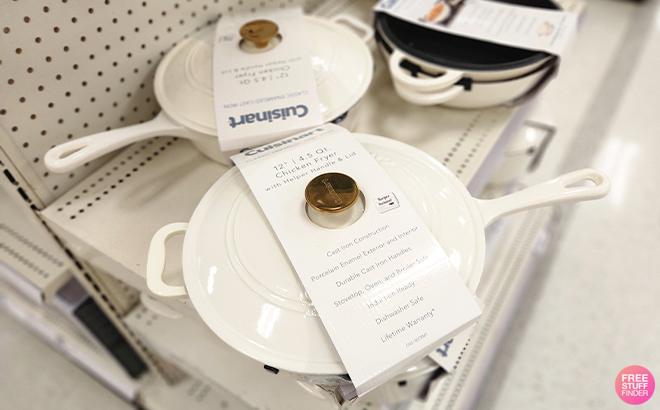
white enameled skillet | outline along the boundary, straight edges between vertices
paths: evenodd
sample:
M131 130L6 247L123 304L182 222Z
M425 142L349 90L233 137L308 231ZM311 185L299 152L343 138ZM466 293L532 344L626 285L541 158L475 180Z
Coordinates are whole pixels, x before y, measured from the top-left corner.
M157 136L175 136L190 139L195 147L212 160L226 164L231 164L219 148L214 107L212 73L214 27L208 27L181 42L164 57L157 69L154 81L154 91L162 110L153 120L76 139L57 146L48 151L45 156L45 164L52 172L68 172L90 161L135 142ZM357 20L344 16L333 21L306 16L305 20L323 120L341 125L350 130L356 123L356 110L371 81L373 73L373 60L367 44L373 36L371 28ZM361 37L345 26L356 27L361 33Z
M331 384L339 380L346 371L314 308L269 223L239 170L233 167L212 186L198 205L189 223L174 223L161 228L153 237L148 257L147 284L152 292L162 297L189 298L204 321L220 338L239 351L265 364L297 374L304 380L321 380ZM602 198L609 192L610 185L606 175L591 169L576 171L547 182L498 199L490 200L473 199L457 177L437 161L420 150L394 140L371 135L355 134L359 140L403 191L447 254L451 262L471 292L475 292L481 279L485 253L484 228L503 216L529 209L562 203ZM183 275L185 286L170 286L162 281L165 262L165 243L171 236L185 233L183 249ZM570 186L586 180L594 181L595 186Z

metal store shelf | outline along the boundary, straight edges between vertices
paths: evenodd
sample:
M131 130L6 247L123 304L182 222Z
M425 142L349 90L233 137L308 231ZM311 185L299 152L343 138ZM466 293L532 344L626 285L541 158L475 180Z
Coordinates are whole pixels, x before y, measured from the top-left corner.
M132 379L113 357L109 355L106 349L79 324L72 317L48 304L39 304L27 298L0 282L0 308L8 313L54 348L104 383L127 401L134 401L143 380Z
M71 263L60 247L45 229L40 229L19 206L13 202L6 191L0 187L0 208L2 212L2 217L0 221L0 277L18 287L35 302L39 303L52 297L59 287L71 277L70 269Z

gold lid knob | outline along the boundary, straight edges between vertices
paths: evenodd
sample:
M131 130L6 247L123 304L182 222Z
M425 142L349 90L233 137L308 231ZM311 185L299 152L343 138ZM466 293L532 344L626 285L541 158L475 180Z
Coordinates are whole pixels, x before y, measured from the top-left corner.
M267 46L270 40L278 35L278 28L277 24L269 20L255 20L244 24L240 29L240 34L243 40L253 42L257 48L263 48Z
M356 182L350 177L344 174L338 173L327 173L318 176L311 180L308 184L305 191L305 198L309 206L318 211L324 213L339 213L345 211L355 204L359 196L359 189Z

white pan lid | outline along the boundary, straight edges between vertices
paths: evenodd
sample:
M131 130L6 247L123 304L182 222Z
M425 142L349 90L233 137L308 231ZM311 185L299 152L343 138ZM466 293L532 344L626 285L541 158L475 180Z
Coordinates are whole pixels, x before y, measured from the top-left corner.
M155 93L162 109L179 123L195 131L215 136L217 135L213 96L213 84L212 71L214 26L210 26L184 40L168 53L159 64L155 77ZM359 101L365 93L371 81L373 73L373 61L370 50L362 40L345 27L322 19L305 17L312 61L324 121L329 122L345 113Z
M263 363L292 372L310 374L345 374L345 368L269 223L243 177L237 168L233 168L212 186L193 213L184 241L183 256L184 281L192 303L208 326L222 339L234 348ZM467 190L453 174L433 158L410 146L387 138L356 134L359 140L400 187L439 242L471 291L475 291L483 265L485 247L482 221L476 205Z

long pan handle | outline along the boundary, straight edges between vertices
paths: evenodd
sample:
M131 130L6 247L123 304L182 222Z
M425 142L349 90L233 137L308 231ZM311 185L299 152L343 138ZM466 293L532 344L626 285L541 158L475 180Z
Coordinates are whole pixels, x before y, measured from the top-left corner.
M508 215L526 210L564 203L598 199L602 198L610 192L610 182L606 175L599 171L592 169L583 169L568 173L546 182L532 186L515 193L491 200L475 200L482 216L484 227L488 226L496 220ZM591 181L596 185L590 186L570 186L585 181Z
M162 111L153 119L146 122L95 134L77 139L55 146L47 152L44 158L46 167L53 172L61 173L68 172L106 154L129 145L138 141L157 136L175 136L186 137L190 131L173 121Z

